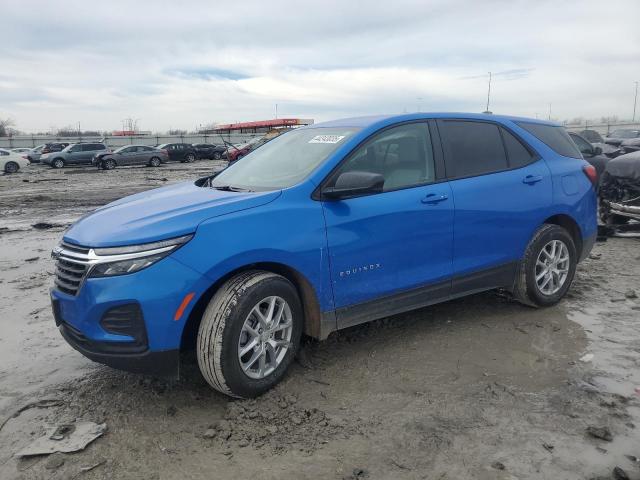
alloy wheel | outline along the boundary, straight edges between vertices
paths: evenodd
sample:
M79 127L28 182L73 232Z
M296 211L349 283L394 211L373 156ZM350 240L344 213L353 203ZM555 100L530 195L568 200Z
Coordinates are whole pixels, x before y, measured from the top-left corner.
M293 321L291 309L287 302L279 296L270 296L262 300L252 308L241 329L238 345L238 356L241 368L246 375L253 379L262 379L273 373L280 364L290 348L293 329Z
M536 261L535 272L535 279L538 290L545 295L553 295L559 291L565 283L568 277L571 261L568 248L565 243L560 240L552 240L545 245L540 252Z

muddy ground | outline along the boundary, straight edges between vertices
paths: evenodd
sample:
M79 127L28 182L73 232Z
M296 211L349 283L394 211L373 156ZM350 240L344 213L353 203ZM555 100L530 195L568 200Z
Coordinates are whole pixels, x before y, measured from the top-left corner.
M185 376L177 383L119 372L90 362L66 344L56 330L47 298L53 267L48 255L67 225L82 214L123 195L203 175L221 165L204 161L189 165L171 164L157 169L133 168L102 172L89 168L54 170L36 166L16 175L0 177L0 423L9 418L0 432L0 479L361 479L566 479L617 478L612 469L619 467L632 479L640 479L640 426L640 298L640 238L613 238L596 246L590 258L580 265L569 298L552 308L537 310L526 308L494 293L481 294L346 330L321 343L307 342L286 379L273 391L254 401L232 401L208 388L189 357ZM107 423L108 432L79 453L18 460L13 454L41 435L47 426L85 420ZM52 407L27 409L9 419L19 409L41 399L54 399ZM601 427L610 430L611 441L591 437L588 427Z

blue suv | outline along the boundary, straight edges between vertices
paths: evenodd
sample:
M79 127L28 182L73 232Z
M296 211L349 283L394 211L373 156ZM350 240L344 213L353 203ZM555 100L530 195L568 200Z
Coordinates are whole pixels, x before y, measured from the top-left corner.
M595 169L586 162L562 126L537 120L480 114L416 114L345 119L292 130L261 147L217 175L136 194L95 210L68 229L53 255L56 260L55 284L50 294L59 331L73 347L92 360L130 371L177 376L181 350L195 348L201 373L212 387L233 397L255 397L280 381L293 359L303 334L322 340L336 330L485 290L502 289L524 304L539 308L557 303L572 284L577 263L589 253L597 236Z

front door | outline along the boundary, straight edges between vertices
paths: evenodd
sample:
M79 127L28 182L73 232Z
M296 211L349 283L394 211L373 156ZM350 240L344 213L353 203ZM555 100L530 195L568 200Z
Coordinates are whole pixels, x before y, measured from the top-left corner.
M449 183L437 180L430 133L426 122L406 124L386 129L376 134L353 151L328 181L327 187L342 173L353 171L365 171L384 175L384 192L335 201L323 201L333 290L339 328L367 321L366 314L367 305L376 308L376 303L383 302L382 308L395 312L430 303L431 300L444 298L449 294L452 259L453 206Z

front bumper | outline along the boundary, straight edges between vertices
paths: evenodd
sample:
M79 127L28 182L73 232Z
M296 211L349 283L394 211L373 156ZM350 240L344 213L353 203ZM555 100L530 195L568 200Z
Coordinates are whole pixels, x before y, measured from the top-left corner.
M101 278L85 278L75 295L53 288L50 293L53 311L57 327L65 340L75 349L91 360L119 369L132 372L174 377L179 374L179 353L184 327L197 300L208 287L209 280L170 256L149 267L133 274ZM140 312L138 321L143 323L139 330L133 332L129 325L119 331L104 321L108 313L129 306L135 306ZM187 294L194 293L193 300L189 303L176 321L175 314Z

